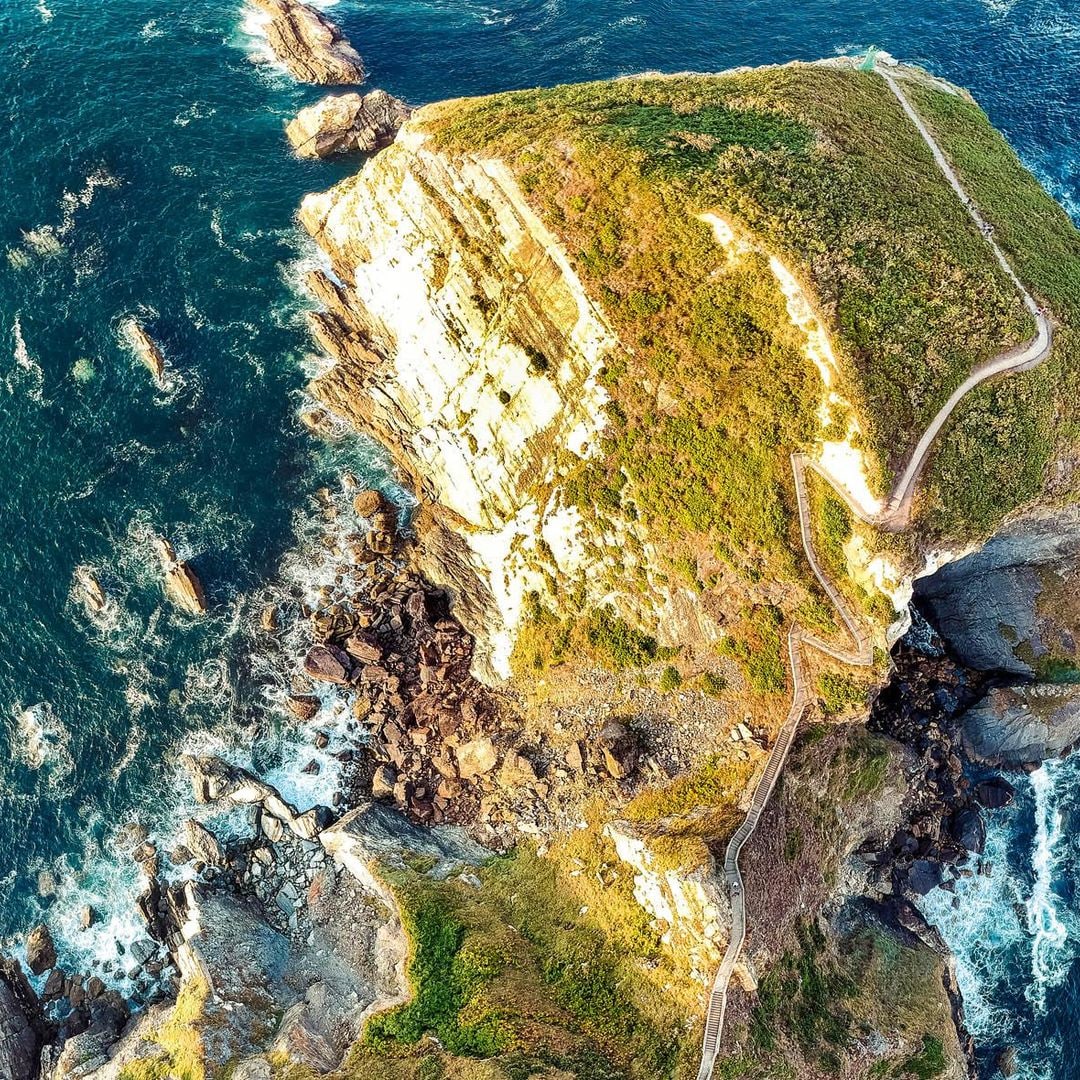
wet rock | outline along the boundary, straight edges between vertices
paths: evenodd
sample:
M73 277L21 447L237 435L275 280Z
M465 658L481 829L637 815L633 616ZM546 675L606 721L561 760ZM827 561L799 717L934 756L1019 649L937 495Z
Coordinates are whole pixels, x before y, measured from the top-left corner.
M306 723L313 719L318 712L320 705L319 699L312 695L292 695L287 700L288 711L301 722Z
M80 925L83 930L88 929L92 927L96 921L97 917L95 910L91 905L85 905L80 912Z
M48 927L44 924L39 924L29 934L26 940L26 954L28 966L34 975L40 975L56 966L57 959L55 945Z
M308 651L304 661L304 670L311 678L340 685L348 685L353 666L352 661L346 652L333 645L315 645Z
M316 104L302 110L286 129L287 138L300 157L328 158L333 156L360 152L371 153L389 144L411 113L407 105L382 90L376 90L366 95L355 93L327 97ZM358 494L353 505L370 506L370 496L379 493L366 491ZM367 518L381 507L381 502L365 512L357 508L358 515Z
M940 884L942 880L942 868L938 862L926 859L916 859L912 863L907 875L907 884L911 891L917 895L925 896Z
M975 794L980 804L988 809L997 809L1010 805L1015 796L1015 789L1005 780L1001 778L993 778L988 780L980 781L975 788Z
M491 772L497 763L497 753L490 737L483 736L457 746L456 752L457 762L460 777L465 780L471 780Z
M83 566L76 568L74 576L75 589L89 612L94 613L99 613L105 610L108 605L108 598L94 572L91 568Z
M266 29L267 40L275 55L298 80L322 85L357 84L363 81L365 74L362 59L336 25L316 10L296 0L251 0L271 17Z
M272 604L268 604L263 609L260 620L261 629L265 632L274 632L279 628L280 624L278 609L276 605Z
M1018 1071L1017 1053L1014 1047L1010 1047L1005 1048L999 1055L997 1061L997 1067L1002 1076L1006 1078L1006 1080L1017 1075Z
M950 834L965 850L980 854L984 850L986 837L985 825L977 808L966 808L959 811L954 815L950 824Z
M637 738L623 722L616 720L609 720L604 726L597 737L597 741L601 749L605 766L610 775L616 779L624 779L636 768L640 754L640 750Z
M140 322L133 318L127 318L121 325L121 332L128 342L136 356L150 372L157 383L161 385L165 372L165 360L159 347L152 339Z

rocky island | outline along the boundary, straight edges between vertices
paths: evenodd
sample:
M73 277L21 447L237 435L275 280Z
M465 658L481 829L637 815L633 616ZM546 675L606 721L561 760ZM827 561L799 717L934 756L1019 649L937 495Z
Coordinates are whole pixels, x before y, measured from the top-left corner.
M298 0L250 0L267 18L265 29L268 42L274 54L296 79L320 85L359 84L365 79L363 62L359 54L345 38L337 25L314 8Z
M332 433L343 420L380 440L417 501L406 526L386 498L346 477L318 497L329 569L316 597L287 595L260 620L266 649L296 649L281 712L320 750L334 744L343 780L331 806L299 807L261 778L210 756L186 761L199 809L171 851L132 837L145 888L131 1002L35 947L31 983L16 964L0 970L0 1077L96 1080L343 1077L347 1080L871 1075L976 1076L954 964L917 905L926 894L985 872L985 819L1014 798L1007 776L969 777L970 755L1013 769L1073 743L1080 618L1070 590L1080 549L1075 513L1080 236L965 92L905 65L875 72L843 59L710 75L651 76L429 104L407 117L392 98L348 95L295 120L288 137L302 152L377 151L353 176L304 200L299 217L327 260L309 274L311 333L330 362L312 384L307 426ZM948 404L951 412L925 457L918 444ZM340 731L320 726L325 701L339 705ZM952 409L958 386L991 372ZM1010 1047L981 1048L1010 1069ZM1037 698L1037 722L1014 720ZM166 574L184 569L167 549Z

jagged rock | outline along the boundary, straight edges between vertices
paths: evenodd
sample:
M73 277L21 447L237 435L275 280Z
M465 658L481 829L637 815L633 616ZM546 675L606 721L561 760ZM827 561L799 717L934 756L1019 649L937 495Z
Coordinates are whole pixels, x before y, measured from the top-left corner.
M597 737L597 741L601 749L606 769L614 779L623 779L633 771L637 764L640 755L640 751L637 738L623 722L616 720L610 720L604 726Z
M275 55L298 80L321 85L358 84L364 80L365 74L362 59L334 23L312 8L296 0L252 0L271 17L266 29L268 42Z
M374 772L372 784L372 794L374 798L381 800L393 800L398 776L394 769L387 765L380 765Z
M0 1079L5 1080L30 1080L38 1074L38 1055L41 1041L35 1015L38 1011L33 992L17 963L4 961L0 966Z
M165 371L165 362L161 351L157 344L153 341L142 325L135 318L128 318L121 324L121 331L126 338L138 358L151 373L157 383L161 385Z
M211 866L222 866L225 862L225 856L221 844L211 832L198 822L193 820L187 820L185 827L185 845L190 851L196 860Z
M490 737L483 736L460 745L455 749L460 778L466 780L471 780L491 772L497 763L497 753Z
M333 156L360 152L371 153L391 143L401 126L408 119L410 108L381 89L365 95L354 93L327 97L314 105L302 110L286 129L286 136L300 157L328 158ZM371 512L358 512L363 517L370 517ZM361 492L366 497L373 493Z
M26 954L28 966L34 975L40 975L56 966L57 959L55 945L48 927L44 924L39 924L29 934L26 940Z
M583 770L585 763L585 753L584 748L581 742L575 740L566 751L564 755L564 759L567 765L572 769L578 772Z
M273 604L268 604L263 609L260 620L260 624L263 631L268 633L276 631L279 627L280 623L279 615L277 606Z
M962 721L965 748L973 759L994 766L1015 766L1040 761L1069 749L1080 741L1080 684L1033 684L1024 686L992 688L978 704L964 714Z
M94 613L99 613L105 610L108 605L108 599L97 577L92 569L88 567L77 567L74 576L75 588L89 612Z
M975 794L980 804L988 809L997 809L1010 805L1015 796L1015 789L1005 780L1000 777L982 781L975 786Z
M385 508L386 500L379 491L372 489L365 489L356 494L353 501L354 510L358 516L369 520L375 513Z
M92 906L86 905L81 909L80 916L80 925L82 929L88 929L92 927L96 921L97 917L95 910Z
M318 712L320 705L319 699L312 695L292 695L287 700L287 706L292 715L305 724L313 719Z

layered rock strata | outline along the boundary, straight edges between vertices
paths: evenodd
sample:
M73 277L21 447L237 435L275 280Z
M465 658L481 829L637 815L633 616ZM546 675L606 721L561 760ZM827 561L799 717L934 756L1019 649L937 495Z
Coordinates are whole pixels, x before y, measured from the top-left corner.
M361 84L365 76L363 62L359 54L344 37L339 27L312 7L297 0L251 0L269 18L265 30L268 42L275 55L297 80L323 85Z
M409 107L383 90L375 90L363 96L357 93L329 96L302 110L286 129L286 136L300 158L324 158L355 153L370 153L388 146L411 113Z

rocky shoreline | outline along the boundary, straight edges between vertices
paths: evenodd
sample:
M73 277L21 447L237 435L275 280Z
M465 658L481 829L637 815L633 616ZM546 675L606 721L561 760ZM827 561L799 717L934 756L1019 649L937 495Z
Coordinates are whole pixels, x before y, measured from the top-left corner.
M250 0L268 19L265 29L269 45L277 58L297 80L322 85L338 85L359 84L364 81L365 71L362 59L336 24L312 7L297 0Z

